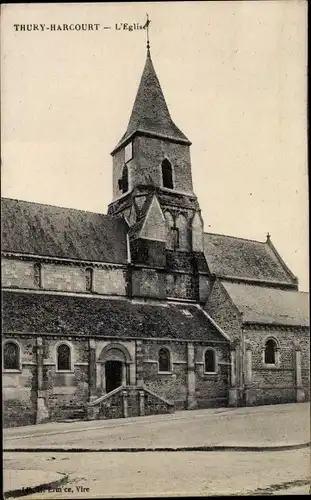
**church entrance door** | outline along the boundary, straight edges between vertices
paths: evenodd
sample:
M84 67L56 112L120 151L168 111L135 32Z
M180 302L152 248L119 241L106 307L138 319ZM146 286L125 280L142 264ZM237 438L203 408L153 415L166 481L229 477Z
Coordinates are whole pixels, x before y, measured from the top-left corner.
M112 391L118 387L122 385L122 362L120 361L114 361L110 360L112 361L106 361L105 366L106 389L106 393L108 393Z

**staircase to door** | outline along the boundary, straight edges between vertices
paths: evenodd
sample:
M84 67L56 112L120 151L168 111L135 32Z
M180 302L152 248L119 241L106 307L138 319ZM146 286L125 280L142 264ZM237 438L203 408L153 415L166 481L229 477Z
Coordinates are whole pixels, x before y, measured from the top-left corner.
M174 403L165 399L143 386L120 386L110 392L87 404L87 411L88 419L105 419L122 418L147 415L173 413L175 409Z

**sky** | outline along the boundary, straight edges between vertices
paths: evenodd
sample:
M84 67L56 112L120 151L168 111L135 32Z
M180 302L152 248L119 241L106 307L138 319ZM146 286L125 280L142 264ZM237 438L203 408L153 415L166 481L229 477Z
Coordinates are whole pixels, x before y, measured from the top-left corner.
M151 20L150 33L152 59L173 120L192 142L191 153L194 190L199 199L206 231L265 241L267 232L288 266L299 279L300 290L308 290L308 191L307 168L307 2L297 0L255 1L173 2L45 4L9 4L1 6L1 88L2 196L104 213L112 199L112 160L110 154L126 129L146 57L146 31L117 29L123 23L145 24L147 12ZM98 31L17 31L13 24L100 24Z

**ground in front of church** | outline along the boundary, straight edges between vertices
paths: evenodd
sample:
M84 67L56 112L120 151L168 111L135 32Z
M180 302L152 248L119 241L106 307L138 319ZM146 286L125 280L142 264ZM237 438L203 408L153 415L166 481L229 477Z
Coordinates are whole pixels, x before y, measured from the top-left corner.
M4 430L4 451L4 463L4 471L41 471L45 474L62 473L69 477L67 481L50 491L46 490L28 495L24 498L95 498L163 496L233 495L240 494L250 495L305 494L309 493L310 461L310 448L280 449L286 445L296 445L310 441L310 408L308 403L248 408L204 410L181 412L170 415L106 421L47 424ZM175 451L109 452L93 450L118 448L200 446L270 446L270 451ZM37 449L52 448L56 451L28 451L33 448ZM70 447L85 449L78 453L69 452ZM24 452L15 452L14 448L24 448ZM271 451L273 446L280 447Z

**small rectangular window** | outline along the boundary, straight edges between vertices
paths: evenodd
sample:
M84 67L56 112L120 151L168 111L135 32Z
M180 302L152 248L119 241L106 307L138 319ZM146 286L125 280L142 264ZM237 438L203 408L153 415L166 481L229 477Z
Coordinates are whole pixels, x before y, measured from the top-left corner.
M86 268L85 271L86 289L87 292L92 292L93 290L93 269L91 268Z
M41 273L41 264L39 263L35 263L34 266L34 283L36 287L41 288L42 284Z

